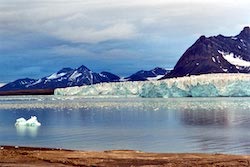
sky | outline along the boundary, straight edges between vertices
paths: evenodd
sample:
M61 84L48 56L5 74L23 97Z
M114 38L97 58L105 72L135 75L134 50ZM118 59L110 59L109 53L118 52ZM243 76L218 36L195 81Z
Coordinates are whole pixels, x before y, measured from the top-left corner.
M250 4L250 0L0 0L0 83L6 83L21 78L27 77L36 79L42 77L47 76L65 67L75 68L84 65L96 72L109 71L121 76L127 76L141 69L148 70L158 66L169 69L173 68L175 64L188 47L189 47L202 35L211 36L221 34L228 36L236 35L246 26L250 26L250 12L249 8Z

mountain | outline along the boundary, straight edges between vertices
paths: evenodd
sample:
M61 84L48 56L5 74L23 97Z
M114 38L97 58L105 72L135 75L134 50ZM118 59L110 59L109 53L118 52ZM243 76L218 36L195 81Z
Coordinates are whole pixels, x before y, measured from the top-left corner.
M142 70L139 71L133 74L128 77L127 77L123 80L128 81L143 81L152 80L156 80L163 77L165 75L170 71L163 68L157 67L153 69L148 71Z
M3 85L5 86L0 87L0 90L15 90L26 89L26 88L25 86L33 83L37 80L34 79L26 78L22 79L19 79L13 82L11 82L7 84Z
M96 73L87 68L87 67L83 65L78 68L74 69L70 68L64 68L55 73L45 77L38 79L34 79L26 78L17 80L6 84L0 88L0 95L4 95L39 94L53 94L53 90L56 88L62 88L76 86L90 85L99 83L110 82L121 82L122 80L120 77L112 73L104 71L100 73ZM124 80L135 81L141 81L158 79L166 74L169 71L162 68L157 67L149 71L145 71L141 70L127 78Z
M209 37L202 36L189 48L186 51L178 61L173 70L161 79L168 78L186 76L192 75L212 73L250 73L250 27L246 27L237 35L228 37L221 35Z
M120 80L120 77L114 74L107 72L96 73L91 71L91 70L86 67L82 65L82 66L76 69L66 68L64 68L57 72L49 76L38 79L37 80L33 79L26 78L17 80L9 83L0 88L0 91L7 91L24 90L45 89L51 89L68 87L75 86L89 85L104 82L115 82Z

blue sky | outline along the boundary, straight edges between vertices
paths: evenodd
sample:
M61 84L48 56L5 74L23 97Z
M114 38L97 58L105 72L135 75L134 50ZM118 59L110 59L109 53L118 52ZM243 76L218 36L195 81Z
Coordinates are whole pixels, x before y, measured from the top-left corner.
M75 68L81 65L85 65L96 72L109 71L122 76L126 76L141 69L149 70L157 66L168 68L173 68L177 61L187 48L193 44L200 35L204 35L208 36L220 34L229 35L236 35L242 30L244 26L250 26L250 1L246 0L0 0L0 83L8 82L20 78L28 77L31 78L37 78L48 75L57 71L63 67L70 67Z

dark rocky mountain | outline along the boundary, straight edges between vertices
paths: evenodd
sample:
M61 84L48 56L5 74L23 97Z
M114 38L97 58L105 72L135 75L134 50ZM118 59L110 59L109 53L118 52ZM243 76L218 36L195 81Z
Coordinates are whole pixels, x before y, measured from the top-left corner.
M250 27L245 27L240 33L239 35L227 37L222 35L215 36L209 37L202 36L189 48L187 50L182 56L177 63L172 71L163 77L162 79L166 78L179 77L183 76L203 74L212 73L250 73Z
M65 87L76 86L89 85L104 82L115 82L120 80L120 77L114 74L107 72L96 73L91 71L91 70L84 66L82 66L76 69L67 68L64 68L59 71L58 72L46 77L41 78L36 80L27 78L23 79L19 79L13 82L11 82L7 84L0 88L0 91L4 91L23 90L46 89L64 88Z
M120 77L109 72L104 71L98 74L103 77L103 79L104 81L106 77L107 82L111 81L114 82L112 81L116 82L120 80Z
M156 80L162 77L168 73L170 71L163 68L157 67L153 69L148 71L142 70L139 71L135 73L130 76L125 78L126 81L143 81L152 80Z
M25 89L27 88L25 86L33 83L37 80L34 79L26 78L22 79L19 79L13 82L11 82L7 84L5 84L2 88L1 86L0 91L3 90L1 91L10 90L14 90L12 91L16 90Z

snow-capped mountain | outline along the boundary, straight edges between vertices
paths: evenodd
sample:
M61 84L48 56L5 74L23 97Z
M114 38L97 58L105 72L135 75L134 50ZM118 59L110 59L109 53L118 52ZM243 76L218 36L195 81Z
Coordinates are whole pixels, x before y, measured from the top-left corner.
M156 80L161 78L169 72L170 71L163 68L157 67L153 69L148 71L142 70L139 71L135 73L130 76L123 79L123 80L128 81L143 81L152 80Z
M7 91L31 89L51 89L68 87L72 86L76 86L89 85L104 82L112 82L119 81L120 77L114 74L107 72L96 73L91 71L91 70L84 66L82 66L76 69L67 68L64 68L59 71L58 72L46 77L41 78L36 80L27 78L23 79L19 79L13 82L11 82L7 84L0 88L0 91Z
M29 78L19 79L13 82L6 84L0 88L0 96L1 92L7 92L8 95L8 91L16 91L27 90L26 92L19 94L29 94L29 90L48 90L44 93L52 92L53 89L60 88L88 85L107 82L120 82L123 80L118 76L109 72L104 71L100 73L96 73L87 68L87 67L83 65L78 68L74 69L70 68L64 68L55 73L45 77L38 79L31 79ZM169 71L158 67L154 69L149 71L140 71L126 78L125 80L133 81L137 81L154 80L158 79L165 75ZM32 91L32 94L36 94L36 91ZM10 94L16 94L15 93Z
M212 73L250 73L250 28L246 27L237 35L228 37L221 35L209 37L202 36L189 48L187 50L182 56L177 63L174 68L171 72L164 76L164 78L168 78L185 76L192 75Z
M3 90L17 90L26 89L26 87L25 86L33 83L37 80L34 79L26 78L22 79L19 79L13 82L11 82L7 84L3 85L5 86L0 87L0 91Z

